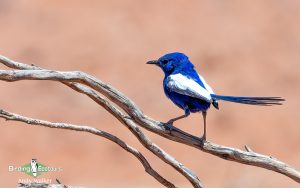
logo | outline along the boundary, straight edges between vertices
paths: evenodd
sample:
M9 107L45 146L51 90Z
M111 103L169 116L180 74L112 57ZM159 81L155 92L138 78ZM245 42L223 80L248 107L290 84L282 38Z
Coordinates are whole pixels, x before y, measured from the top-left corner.
M58 172L62 171L62 168L60 167L54 167L45 165L37 161L37 159L33 159L30 161L31 162L18 167L12 165L8 166L8 171L11 172L23 172L26 174L31 176L35 178L44 173L49 172Z

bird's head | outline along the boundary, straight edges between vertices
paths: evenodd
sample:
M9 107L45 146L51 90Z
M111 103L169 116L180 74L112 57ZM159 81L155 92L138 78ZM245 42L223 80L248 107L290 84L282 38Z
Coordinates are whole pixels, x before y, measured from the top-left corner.
M165 55L161 57L157 60L148 61L147 64L153 64L158 66L163 70L165 74L171 74L174 70L192 68L194 67L192 63L191 63L186 55L182 53L176 52L172 53L170 53Z

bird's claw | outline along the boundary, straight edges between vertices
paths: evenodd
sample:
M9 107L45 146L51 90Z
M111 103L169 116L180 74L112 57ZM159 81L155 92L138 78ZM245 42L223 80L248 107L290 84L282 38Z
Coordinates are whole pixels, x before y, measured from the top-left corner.
M200 138L202 142L206 142L207 140L206 139L206 135L202 135L202 137L200 137Z
M163 124L165 129L169 131L172 131L174 126L173 125L173 121L169 121Z

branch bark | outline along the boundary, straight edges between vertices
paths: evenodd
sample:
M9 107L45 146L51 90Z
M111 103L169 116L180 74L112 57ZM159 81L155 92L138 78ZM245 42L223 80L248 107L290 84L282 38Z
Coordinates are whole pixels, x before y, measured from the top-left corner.
M249 165L256 166L271 170L287 176L300 183L300 173L297 169L269 156L256 153L251 150L244 151L239 149L218 145L201 139L176 128L169 130L165 127L163 123L152 119L146 116L133 101L111 86L85 73L79 71L65 72L48 70L32 65L28 65L16 62L0 55L0 62L8 67L20 70L0 70L0 80L11 82L11 81L28 80L51 80L60 82L72 88L73 89L86 95L110 112L134 134L144 146L187 178L191 182L194 187L202 187L201 180L188 169L149 140L139 128L137 124L150 131L171 140L182 143L227 160ZM119 107L127 113L125 113L118 109ZM105 96L105 97L98 95L98 92ZM114 103L118 106L116 108L113 103Z
M151 141L140 129L129 116L117 108L109 101L103 97L99 95L92 89L78 83L72 82L68 82L61 80L61 82L75 90L88 96L100 105L102 106L113 115L124 125L130 130L145 147L155 155L165 162L171 166L177 171L187 178L194 187L199 187L199 188L203 187L202 183L196 175L190 170L181 163L179 162L173 157ZM35 69L34 71L40 70L42 69L33 65L28 65L20 63L15 62L6 58L0 57L0 62L6 62L2 64L4 64L11 68L22 69L20 68L27 69ZM54 72L53 70L49 72Z
M125 150L133 155L140 161L144 168L147 173L153 177L159 182L167 187L174 188L176 186L161 176L158 172L153 169L147 160L138 150L124 142L124 141L113 135L107 132L91 127L82 125L78 125L63 123L54 123L47 121L26 117L13 113L8 112L1 109L0 110L0 117L5 119L6 120L10 120L22 122L31 125L35 125L42 126L50 128L64 129L85 132L90 133L107 139L115 143L121 147Z

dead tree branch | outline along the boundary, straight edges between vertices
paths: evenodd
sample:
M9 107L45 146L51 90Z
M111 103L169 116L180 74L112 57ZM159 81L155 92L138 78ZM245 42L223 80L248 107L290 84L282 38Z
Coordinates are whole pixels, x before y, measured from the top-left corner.
M50 128L65 129L77 131L86 132L105 138L115 143L121 147L128 152L134 155L142 164L146 172L153 177L159 182L167 187L170 187L175 188L175 186L170 182L164 178L157 172L153 169L145 157L136 149L124 142L124 141L113 135L104 131L97 129L93 127L63 123L54 123L47 121L26 117L13 113L8 112L0 109L0 117L5 119L6 120L10 120L22 122L31 125L35 125L42 126Z
M200 180L189 170L169 155L156 145L151 142L138 127L137 124L148 130L171 140L185 144L222 158L228 160L244 164L265 168L285 175L300 183L300 172L294 168L272 157L256 153L251 150L245 151L238 149L219 145L206 141L175 128L171 130L166 129L163 123L152 119L143 114L143 112L126 96L111 86L85 73L77 71L67 72L55 71L43 69L32 65L28 65L16 62L0 55L0 62L6 66L17 70L0 70L0 80L11 82L13 81L26 80L51 80L60 82L68 86L77 91L86 95L110 112L113 115L133 133L144 146L187 178L191 182L194 187L202 187ZM98 92L103 95L107 98L98 95ZM119 107L127 113L125 113L118 109ZM113 103L117 104L116 108Z
M113 115L132 132L145 147L162 160L171 166L180 173L188 179L194 187L203 187L203 186L198 177L190 170L181 163L179 162L173 157L151 141L140 129L131 119L128 115L124 113L113 105L110 101L99 95L92 89L80 84L74 82L74 83L63 82L63 79L62 82L78 92L86 94L88 96L107 110ZM9 67L14 68L30 68L34 67L19 63L11 64ZM3 58L0 58L0 62L2 62ZM41 68L35 67L35 69L39 69ZM35 70L33 71L39 71Z

